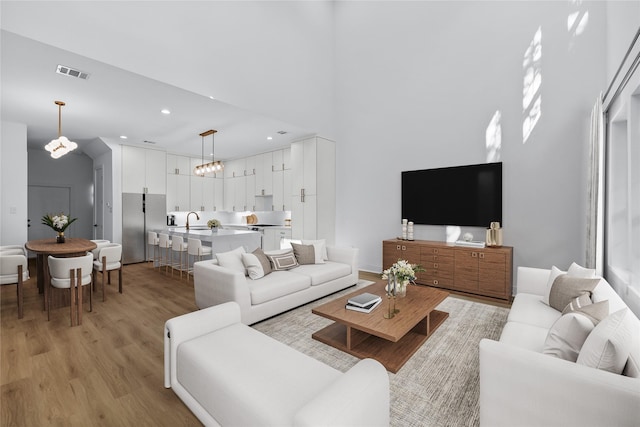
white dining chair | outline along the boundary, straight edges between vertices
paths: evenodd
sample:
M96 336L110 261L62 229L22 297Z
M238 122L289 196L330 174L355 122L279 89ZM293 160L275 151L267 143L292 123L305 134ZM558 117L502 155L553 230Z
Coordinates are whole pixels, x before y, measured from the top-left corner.
M93 261L93 286L95 291L96 277L96 273L99 272L102 274L102 298L104 302L106 299L105 282L111 283L111 271L118 270L118 283L119 293L123 294L122 267L122 245L115 243L111 243L108 245L102 246L97 259Z
M99 252L102 247L111 243L109 240L100 239L98 240L90 240L98 246L90 252L94 255L94 260L97 260Z
M187 264L187 282L189 279L189 275L193 273L193 264L196 260L201 261L203 257L207 257L212 255L212 247L208 246L203 246L200 239L192 238L188 238L187 243L188 247ZM191 257L193 257L193 262L191 262Z
M155 268L157 262L159 266L159 259L158 255L159 251L159 240L158 233L149 230L147 237L147 248L152 247L153 249L153 256L148 257L147 261L152 260L152 267Z
M181 236L177 236L173 235L172 238L172 246L171 259L172 277L177 265L177 269L180 270L180 276L182 279L182 274L186 269L183 263L183 257L186 261L187 257L188 243L184 242L184 238ZM177 253L179 260L177 264L175 263L174 260L174 255Z
M89 253L84 256L59 258L48 255L48 261L50 280L50 286L59 289L69 289L70 293L70 308L71 326L82 324L83 286L91 286L92 280L93 254ZM52 294L51 290L47 294L47 317L50 321L50 309ZM92 311L92 292L89 292L89 311Z
M160 258L159 267L165 266L165 273L170 265L169 258L171 254L172 240L170 239L168 234L164 233L159 233L158 237L159 239L158 247L160 252Z
M9 250L0 252L0 285L17 284L17 294L18 316L19 319L23 318L23 282L29 279L28 262L26 256L21 253L13 253Z

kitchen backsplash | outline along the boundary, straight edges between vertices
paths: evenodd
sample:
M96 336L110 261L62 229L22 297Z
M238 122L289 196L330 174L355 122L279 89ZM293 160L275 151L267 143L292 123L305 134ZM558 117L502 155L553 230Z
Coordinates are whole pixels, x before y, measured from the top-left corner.
M206 225L208 220L212 219L216 219L224 225L242 225L246 224L246 216L254 214L258 217L258 224L262 224L285 225L285 219L291 219L291 211L251 211L239 212L217 211L195 211L200 216L197 220L195 215L191 215L189 221L190 225ZM175 215L175 226L185 226L187 217L189 212L183 211L169 212L166 215Z

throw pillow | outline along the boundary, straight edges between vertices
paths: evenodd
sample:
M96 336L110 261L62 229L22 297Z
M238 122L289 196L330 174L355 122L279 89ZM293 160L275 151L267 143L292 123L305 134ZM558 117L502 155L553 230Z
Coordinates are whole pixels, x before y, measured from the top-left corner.
M595 269L589 269L581 266L574 262L573 262L569 268L567 272L568 276L587 278L594 278L596 277L595 273Z
M621 374L629 356L633 339L633 323L630 312L627 307L608 316L597 325L587 338L581 350L576 363L618 374Z
M261 249L258 248L249 254L247 253L243 253L242 256L243 263L247 270L249 276L252 280L256 280L261 278L268 274L272 272L270 261Z
M322 259L324 261L328 260L328 256L326 246L326 239L320 239L318 240L302 240L301 243L305 245L314 245L316 252L316 260ZM323 263L321 262L315 262L318 263Z
M546 291L544 296L543 298L543 302L547 305L549 305L549 297L550 291L554 282L557 277L563 274L567 274L565 272L559 269L555 266L552 266L550 274L547 283Z
M292 250L284 253L280 254L267 255L271 263L273 270L277 271L282 270L287 270L298 266L298 263Z
M222 253L216 253L216 259L218 260L218 264L222 267L228 268L235 271L241 272L246 276L246 270L242 260L242 253L246 253L244 247L239 247L234 250Z
M577 277L573 277L566 275L559 275L554 281L549 294L549 305L559 311L563 310L571 300L585 293L590 294L599 282L599 278L590 279Z
M293 243L291 243L295 257L297 261L300 265L309 264L315 264L315 252L314 245L304 245Z
M589 335L594 328L593 322L584 315L580 313L569 313L560 317L553 325L550 329L545 340L543 350L543 354L551 355L555 357L574 362L577 360L581 348Z
M603 301L595 303L592 303L588 293L585 293L570 302L562 312L563 315L571 312L576 312L581 313L588 317L592 321L594 325L597 325L598 323L609 315L609 301Z

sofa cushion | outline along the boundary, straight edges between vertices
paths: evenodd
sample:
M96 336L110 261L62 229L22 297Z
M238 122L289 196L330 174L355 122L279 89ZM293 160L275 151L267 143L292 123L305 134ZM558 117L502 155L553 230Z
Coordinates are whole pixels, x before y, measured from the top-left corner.
M592 278L596 277L595 273L595 269L591 269L583 267L574 262L573 262L567 271L568 275L573 277Z
M271 264L268 258L264 253L261 248L258 248L249 254L245 253L241 254L243 263L246 269L249 276L252 280L256 280L261 278L268 274L272 272Z
M540 327L544 328L548 331L550 328L561 315L559 311L543 303L543 297L538 295L523 293L518 293L515 297L510 311L508 317L508 322L518 322Z
M536 326L515 322L507 322L504 327L500 337L500 342L512 345L521 348L539 353L541 353L544 347L544 343L548 332L548 328Z
M273 254L267 255L271 263L273 270L277 271L288 270L298 266L299 265L292 250L286 252L281 254Z
M328 261L322 264L306 265L301 265L289 271L292 273L310 278L311 286L320 285L336 279L338 279L351 274L351 265Z
M621 374L624 368L631 350L632 340L632 334L639 331L633 331L632 314L628 307L610 315L597 325L587 338L578 356L577 363L619 374Z
M309 264L315 264L316 257L315 256L315 250L313 245L304 245L291 242L291 245L298 264L302 265Z
M595 303L607 300L609 303L609 312L613 313L623 309L627 307L627 306L621 298L604 278L600 278L600 281L593 291L592 294L592 301Z
M580 351L585 341L595 326L591 319L582 313L575 312L571 312L560 317L551 328L548 333L544 344L543 353L573 362L577 360Z
M550 290L549 297L549 305L559 311L563 310L571 300L585 293L590 295L593 290L599 282L599 278L590 278L574 277L567 275L559 275L554 281Z
M235 324L181 344L177 351L177 378L180 383L207 412L214 414L219 425L255 426L260 425L290 425L297 410L303 406L342 375L339 371L262 334L254 329L241 324ZM268 369L259 360L269 360ZM300 372L304 372L304 382L300 377Z
M251 304L255 305L267 302L311 287L311 278L300 275L294 274L288 271L273 271L272 273L258 280L247 280L249 287L249 291L251 298Z
M246 253L244 247L239 247L231 251L220 253L216 253L216 258L220 266L226 268L242 273L246 276L246 270L242 260L242 253Z

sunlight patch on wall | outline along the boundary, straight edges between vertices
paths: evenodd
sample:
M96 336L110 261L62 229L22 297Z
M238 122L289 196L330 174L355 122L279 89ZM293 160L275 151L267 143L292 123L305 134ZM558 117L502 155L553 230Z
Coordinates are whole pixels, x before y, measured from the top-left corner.
M496 162L500 161L501 155L501 113L498 109L494 114L486 130L486 162Z
M571 10L567 18L567 30L570 36L569 47L569 51L573 48L575 41L585 30L588 24L589 18L589 13L588 9L585 9L583 5L583 0L569 0L569 5Z
M541 96L542 74L541 64L542 52L542 29L539 27L524 55L523 65L524 73L523 98L523 145L528 139L539 120L541 115Z

